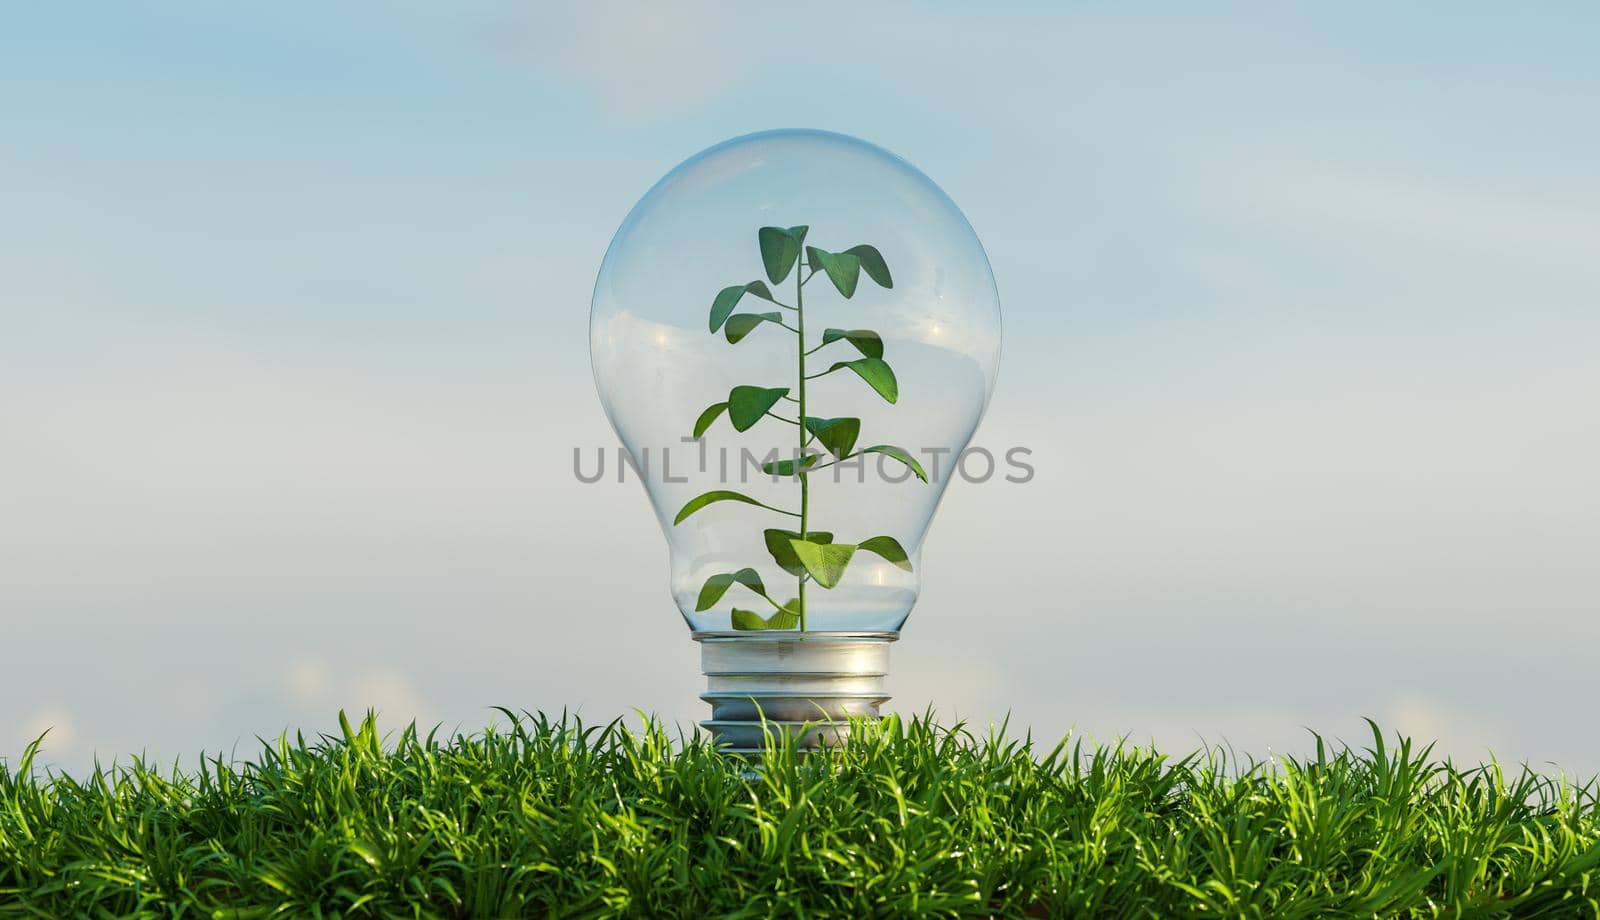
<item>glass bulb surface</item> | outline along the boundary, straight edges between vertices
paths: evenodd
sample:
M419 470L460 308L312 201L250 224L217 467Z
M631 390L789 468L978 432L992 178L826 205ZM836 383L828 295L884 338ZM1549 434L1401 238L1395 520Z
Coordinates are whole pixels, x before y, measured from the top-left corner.
M596 385L608 417L637 469L671 550L671 596L694 631L797 628L802 592L805 630L898 632L919 596L922 545L941 496L988 403L997 374L1001 334L999 299L986 253L965 217L937 185L902 158L853 137L819 131L781 130L742 136L709 148L677 166L645 194L619 227L600 269L591 306L591 358ZM808 456L805 478L764 473L761 465ZM743 498L714 501L682 517L686 504L708 492L736 492ZM691 437L702 412L731 400L697 439ZM862 451L885 445L901 449L929 476L927 482L891 451ZM729 287L739 287L718 312L712 306ZM799 425L802 394L809 425ZM776 272L791 251L791 270ZM766 414L749 415L775 397ZM890 368L891 385L875 360Z

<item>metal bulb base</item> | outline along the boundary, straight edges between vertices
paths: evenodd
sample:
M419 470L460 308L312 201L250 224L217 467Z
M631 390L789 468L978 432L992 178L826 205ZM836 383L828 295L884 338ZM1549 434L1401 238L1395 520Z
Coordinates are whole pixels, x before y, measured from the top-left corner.
M700 723L719 747L734 753L759 753L770 735L788 734L800 749L816 749L842 740L848 733L850 717L879 717L879 707L890 698L884 687L889 665L889 644L899 637L890 632L698 631L691 635L701 646L702 669L709 687L700 697L712 706L711 718Z

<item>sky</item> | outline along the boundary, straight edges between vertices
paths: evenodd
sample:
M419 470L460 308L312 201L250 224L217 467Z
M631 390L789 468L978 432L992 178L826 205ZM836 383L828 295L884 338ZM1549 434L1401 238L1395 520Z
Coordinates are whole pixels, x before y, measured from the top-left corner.
M0 759L49 728L42 760L71 769L135 753L191 759L202 750L250 756L257 736L334 729L339 708L475 730L503 706L608 719L650 712L686 726L705 716L697 650L668 596L666 546L638 483L577 483L571 451L616 444L590 382L589 294L606 245L634 202L676 163L723 139L766 128L811 127L853 134L906 156L958 202L989 251L1007 324L998 384L975 445L1032 449L1033 480L951 485L924 548L922 596L894 653L892 709L1058 737L1069 732L1181 751L1223 742L1259 756L1310 749L1313 731L1361 746L1368 717L1467 762L1489 757L1586 775L1600 772L1593 666L1600 639L1600 257L1599 11L1589 4L1137 4L808 4L806 14L711 3L482 3L18 5L0 29Z

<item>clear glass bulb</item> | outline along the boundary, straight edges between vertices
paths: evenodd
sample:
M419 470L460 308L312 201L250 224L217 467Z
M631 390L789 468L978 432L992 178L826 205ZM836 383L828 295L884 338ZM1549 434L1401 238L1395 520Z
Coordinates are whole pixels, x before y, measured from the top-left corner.
M923 539L958 458L983 416L996 376L1002 335L998 295L985 251L962 213L937 185L903 159L853 137L811 130L780 130L737 137L697 154L667 173L634 207L615 234L598 275L591 310L591 356L596 385L608 416L642 479L671 551L671 596L696 632L771 630L896 632L919 596Z

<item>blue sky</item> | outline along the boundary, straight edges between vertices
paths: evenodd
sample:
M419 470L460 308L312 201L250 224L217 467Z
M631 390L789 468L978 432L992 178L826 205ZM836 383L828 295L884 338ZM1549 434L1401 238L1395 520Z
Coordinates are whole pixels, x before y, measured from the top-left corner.
M766 127L818 127L857 135L904 155L950 192L989 247L1008 326L998 388L978 444L1032 446L1040 475L1026 486L952 486L925 549L924 595L895 654L897 706L986 721L1008 712L1046 736L1072 729L1184 747L1225 738L1254 752L1304 748L1307 726L1359 740L1362 716L1441 740L1446 751L1600 770L1600 738L1583 729L1600 620L1597 362L1600 304L1600 66L1600 14L1587 4L1291 5L813 5L806 16L710 4L176 4L16 7L0 32L0 341L0 620L9 675L0 694L0 757L48 724L59 763L147 748L170 757L292 727L329 725L338 706L477 726L493 704L615 715L639 706L685 722L701 717L695 651L666 594L665 548L638 486L579 486L570 475L572 447L615 443L589 385L588 295L606 243L636 198L675 163L718 140Z

